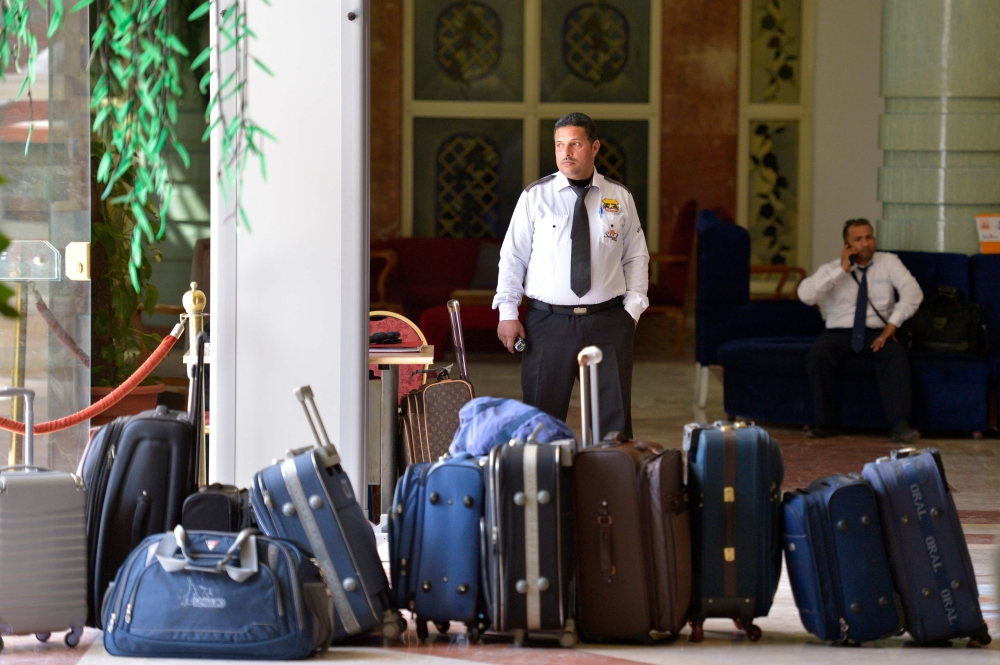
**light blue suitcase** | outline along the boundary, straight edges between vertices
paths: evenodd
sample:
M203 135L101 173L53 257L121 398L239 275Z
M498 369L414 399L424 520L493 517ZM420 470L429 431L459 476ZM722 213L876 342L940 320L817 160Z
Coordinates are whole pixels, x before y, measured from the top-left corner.
M260 529L269 536L291 540L313 554L323 573L332 596L334 615L334 641L369 632L381 627L383 638L397 639L406 625L391 605L388 582L377 551L373 529L358 503L348 476L341 466L337 450L330 442L316 408L309 385L294 391L302 405L318 442L315 447L289 451L288 457L256 474L250 488L252 506Z

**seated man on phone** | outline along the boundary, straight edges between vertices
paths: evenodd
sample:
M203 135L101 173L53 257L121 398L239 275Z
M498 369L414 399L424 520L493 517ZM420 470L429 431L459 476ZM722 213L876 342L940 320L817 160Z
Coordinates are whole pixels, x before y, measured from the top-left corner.
M866 218L847 220L843 229L844 246L840 258L820 266L816 273L801 282L798 288L798 298L811 306L823 299L826 312L826 330L813 346L808 357L808 371L814 395L815 424L806 436L824 438L835 434L837 410L834 380L838 365L853 355L874 356L877 363L877 380L889 427L889 439L896 442L911 443L919 439L919 433L908 425L911 407L911 380L908 354L893 335L900 325L915 313L923 298L923 294L916 280L895 254L877 251L873 228Z

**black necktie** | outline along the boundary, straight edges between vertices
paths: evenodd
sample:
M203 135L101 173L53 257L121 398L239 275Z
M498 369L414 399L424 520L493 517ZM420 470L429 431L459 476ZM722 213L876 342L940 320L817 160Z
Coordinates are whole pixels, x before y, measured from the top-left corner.
M578 297L584 296L591 288L591 255L589 221L585 200L586 195L589 190L589 186L576 188L578 198L575 205L572 229L571 278L571 288Z
M867 267L861 269L861 275L857 298L855 316L852 334L851 348L856 353L860 353L864 347L866 331L866 320L868 300L868 293L866 277Z

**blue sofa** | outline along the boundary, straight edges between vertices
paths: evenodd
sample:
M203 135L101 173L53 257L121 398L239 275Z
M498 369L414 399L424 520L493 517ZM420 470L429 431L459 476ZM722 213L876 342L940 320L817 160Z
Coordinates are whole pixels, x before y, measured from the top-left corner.
M912 425L922 430L984 432L989 424L989 392L1000 375L1000 256L901 251L895 252L915 277L927 296L943 285L956 287L963 298L980 304L991 339L991 352L985 356L912 352L911 359L913 388ZM780 335L743 336L738 339L730 338L717 347L717 359L724 369L724 404L727 414L751 419L805 425L814 422L812 393L806 370L806 357L817 335L802 335L790 330ZM882 428L887 426L876 382L874 360L857 358L845 363L838 383L839 419L842 426Z

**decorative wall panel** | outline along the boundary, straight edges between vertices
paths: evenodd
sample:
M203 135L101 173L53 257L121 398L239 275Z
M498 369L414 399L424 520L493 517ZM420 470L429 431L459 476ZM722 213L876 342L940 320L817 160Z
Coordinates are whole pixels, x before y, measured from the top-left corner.
M523 2L515 0L491 0L487 2L467 0L416 0L414 19L414 100L522 101L523 96Z
M578 102L645 103L649 100L650 25L650 8L648 0L597 0L582 3L578 0L546 0L542 5L541 83L540 98L542 102Z
M751 123L748 215L749 219L748 228L751 238L751 259L754 264L773 265L797 265L798 194L799 152L799 121L759 121Z
M750 59L750 103L798 104L800 100L801 7L801 0L752 0Z
M522 122L518 120L427 118L414 118L414 186L413 190L414 236L459 238L480 237L501 237L505 233L522 187Z

